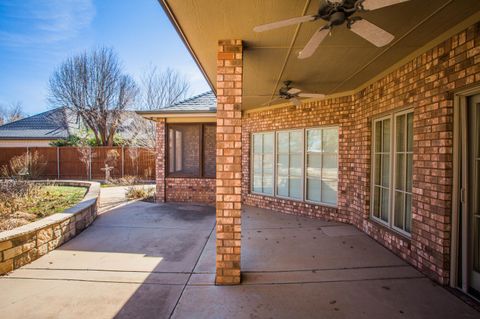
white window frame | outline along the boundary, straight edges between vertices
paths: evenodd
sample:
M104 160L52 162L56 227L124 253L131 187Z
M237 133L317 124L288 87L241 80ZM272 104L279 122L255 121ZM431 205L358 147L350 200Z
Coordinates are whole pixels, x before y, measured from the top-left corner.
M250 140L250 193L256 195L265 196L283 199L291 201L308 203L309 204L318 205L335 208L338 207L338 185L339 180L338 175L340 171L339 162L339 151L337 151L337 188L336 195L337 193L336 204L307 200L307 185L306 181L307 157L307 138L306 140L308 130L314 130L337 129L337 142L339 142L340 130L340 126L331 125L329 126L325 126L302 128L268 131L264 131L251 133ZM301 177L302 198L295 198L278 195L277 186L277 156L278 152L277 137L278 133L287 132L291 132L294 131L302 131L302 163L301 168L302 172ZM273 168L273 194L260 193L260 192L254 190L254 136L258 134L267 134L272 132L274 136L274 148L273 155L274 159Z
M396 180L397 177L395 173L397 164L396 159L397 155L396 134L397 133L396 120L398 116L405 115L411 113L414 115L414 108L407 108L407 109L391 112L387 115L379 117L373 119L371 124L372 129L371 140L371 172L370 176L371 180L370 197L370 218L376 222L381 224L406 237L411 237L411 233L395 226L394 221L395 215L395 202ZM389 186L388 191L389 195L388 210L388 221L385 221L374 215L375 201L374 194L375 196L375 172L376 168L375 153L375 149L376 123L390 118L390 159ZM412 168L412 184L413 182L413 166ZM405 149L404 154L408 153ZM412 202L412 207L413 209L413 200ZM405 137L407 140L407 135ZM411 214L413 214L412 209Z

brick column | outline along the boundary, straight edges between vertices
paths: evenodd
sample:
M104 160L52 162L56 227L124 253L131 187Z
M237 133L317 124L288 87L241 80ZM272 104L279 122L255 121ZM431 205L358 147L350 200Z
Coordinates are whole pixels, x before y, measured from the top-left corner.
M156 202L165 202L165 172L166 154L165 150L166 130L166 126L165 119L158 119L156 125L156 197Z
M217 141L216 196L216 285L231 285L240 283L241 224L241 179L242 175L241 152L241 117L242 95L242 40L223 40L218 42L217 65Z

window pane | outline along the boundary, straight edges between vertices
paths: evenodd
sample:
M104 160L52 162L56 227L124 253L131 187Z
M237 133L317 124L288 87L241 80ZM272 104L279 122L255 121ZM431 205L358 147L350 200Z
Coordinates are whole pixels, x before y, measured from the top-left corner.
M413 112L407 114L407 151L412 152L413 150Z
M289 155L283 155L279 154L278 156L277 167L277 175L282 176L288 176L289 170Z
M381 213L380 218L385 221L388 222L389 202L389 190L384 188L382 188L381 193L381 208L380 206Z
M263 139L262 134L255 134L253 137L253 149L255 154L259 154L263 152L262 151L263 147L262 148L263 143Z
M300 154L293 154L291 155L290 156L290 176L294 176L301 177L302 175L302 169L303 163L302 165L303 156Z
M263 193L266 194L272 195L273 193L273 174L263 174L262 183L263 189Z
M264 154L263 157L263 173L266 174L273 174L273 167L274 159L273 154Z
M262 191L262 176L260 175L254 175L253 182L253 191L256 192L261 193Z
M290 152L293 153L301 153L303 149L302 132L303 131L294 131L290 132Z
M397 152L401 152L405 151L405 142L406 144L405 135L405 120L406 116L404 115L400 115L396 117L396 146L396 150Z
M263 193L268 194L273 194L273 174L264 174L263 176L262 183L263 189Z
M390 164L390 156L388 155L381 155L382 175L382 181L381 185L385 187L389 187Z
M406 194L406 200L405 207L406 205L405 220L405 230L410 233L411 232L412 214L412 195L410 194Z
M381 152L382 148L382 121L378 121L376 122L375 123L375 139L374 141L375 145L374 150L375 148L375 152Z
M321 151L321 130L319 129L312 129L307 131L307 149L309 152L313 151L317 151L317 152Z
M288 153L289 149L289 133L287 132L279 132L277 136L277 149L279 153Z
M378 154L376 156L375 154L374 173L374 184L376 185L380 185L381 183L381 156L383 155Z
M254 174L261 174L262 172L262 155L260 154L255 154L254 157L253 164L254 162L253 169Z
M382 133L383 137L383 141L382 152L390 152L390 119L385 119L387 120L383 120L383 131Z
M301 199L303 197L302 195L303 193L302 188L302 184L301 177L292 177L291 175L290 180L290 184L289 186L290 194L289 198L290 197L297 199Z
M404 229L404 225L405 205L405 197L404 193L400 192L395 192L395 200L394 221L394 225L400 229Z
M175 151L175 171L177 172L182 171L183 167L183 144L182 139L183 135L181 131L175 131L175 142L176 146Z
M336 201L337 195L337 181L335 180L331 180L326 179L322 180L322 187L321 192L322 198L322 202L333 204L336 204L337 200Z
M254 143L253 147L258 149L254 149L253 162L253 166L252 170L259 180L255 183L255 177L254 180L253 191L264 194L273 195L274 174L273 176L274 168L274 133L259 133L254 135Z
M321 181L318 179L307 179L307 200L319 202L321 201Z
M413 182L412 183L413 177L413 154L407 154L406 157L407 158L406 161L407 166L406 171L406 191L411 192L412 192L412 188Z
M377 186L375 186L374 189L373 208L373 215L378 218L380 218L380 214L381 192L381 188Z
M280 176L278 177L277 178L277 193L278 195L287 197L289 193L288 182L288 177L284 176Z
M403 190L405 190L405 155L401 153L396 155L395 179L396 189Z
M338 176L337 159L337 155L324 155L323 160L322 179L331 180L336 180Z
M314 154L309 154L307 160L307 173L308 177L315 177L320 178L321 176L321 163L322 155L318 153L312 153Z
M334 153L338 152L338 129L334 128L330 129L324 129L323 132L323 151L325 152Z
M216 125L204 125L203 148L203 164L204 176L214 178L216 175Z
M272 133L266 133L264 134L263 135L263 152L266 153L272 153L273 155L274 147L274 134Z

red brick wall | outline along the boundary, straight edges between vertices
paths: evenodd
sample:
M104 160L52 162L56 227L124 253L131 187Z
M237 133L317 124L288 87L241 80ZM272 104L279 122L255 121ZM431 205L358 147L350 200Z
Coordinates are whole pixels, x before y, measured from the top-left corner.
M365 232L432 278L443 284L448 283L449 275L453 163L453 95L452 91L480 81L480 25L476 24L424 53L352 96L304 104L298 108L289 107L248 114L243 117L242 141L243 147L242 152L243 174L242 190L246 204L279 210L284 212L349 222ZM325 125L339 125L339 174L338 207L334 208L260 196L250 194L250 136L251 132ZM379 114L404 107L414 107L414 147L412 231L410 240L370 220L371 119Z
M179 202L197 202L211 204L215 203L215 185L216 181L215 179L195 178L171 178L167 177L165 180L166 186L166 201Z

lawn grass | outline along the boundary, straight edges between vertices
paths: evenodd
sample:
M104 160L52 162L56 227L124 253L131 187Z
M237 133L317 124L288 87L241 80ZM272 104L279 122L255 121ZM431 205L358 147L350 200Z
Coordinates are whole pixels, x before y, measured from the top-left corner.
M0 204L0 208L3 208L0 214L0 231L9 230L35 221L56 213L61 212L75 205L81 201L85 195L87 188L83 187L47 185L32 185L29 191L21 196L11 191L11 196L4 196L4 202Z
M32 198L26 198L26 211L35 214L40 218L60 212L75 205L82 200L86 192L86 188L82 187L66 186L44 186L39 189L37 194Z

